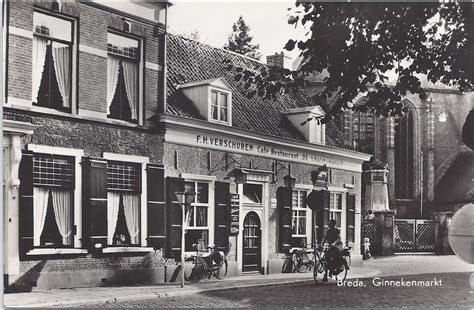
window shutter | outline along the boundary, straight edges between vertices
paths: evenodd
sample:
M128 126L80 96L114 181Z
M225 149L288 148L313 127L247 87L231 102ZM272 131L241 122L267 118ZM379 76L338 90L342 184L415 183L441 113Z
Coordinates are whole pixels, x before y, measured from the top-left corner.
M83 243L85 247L94 247L94 244L101 243L104 248L107 244L107 226L108 222L107 217L107 161L101 158L85 157L82 164L83 168Z
M147 164L147 230L148 234L147 243L149 247L153 247L155 249L164 249L166 237L165 232L166 231L165 208L164 181L164 169L162 165Z
M330 192L325 190L323 190L322 193L322 197L324 209L323 210L322 227L324 227L324 233L325 235L328 228L328 224L330 217Z
M347 225L346 232L346 242L349 246L353 246L353 245L355 241L355 194L351 193L347 193L347 200L346 221Z
M33 225L34 221L33 216L33 152L29 151L23 151L19 169L19 176L20 180L19 195L19 252L21 258L30 250L33 249L33 237L34 229Z
M171 177L168 177L166 180L167 191L166 200L166 221L167 225L166 234L166 256L176 258L180 257L181 245L182 219L182 211L180 202L176 196L176 192L184 192L184 179Z
M228 252L230 221L230 202L229 187L229 183L223 182L215 182L215 219L214 242L220 251Z
M277 191L277 205L279 212L279 252L283 253L288 252L291 247L292 229L292 189L284 187L279 187Z

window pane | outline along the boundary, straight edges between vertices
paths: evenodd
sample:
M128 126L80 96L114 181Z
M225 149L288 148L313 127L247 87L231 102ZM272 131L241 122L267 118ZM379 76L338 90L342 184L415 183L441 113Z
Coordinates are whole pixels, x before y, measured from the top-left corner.
M262 202L262 185L256 184L244 184L243 187L243 203L252 203L261 204Z
M208 208L204 206L196 206L197 213L196 214L196 226L199 227L207 227L208 221Z
M193 249L193 244L199 244L199 240L202 240L203 245L208 245L209 243L208 234L208 230L187 230L185 236L185 251L191 252L192 251L196 251L194 247Z
M300 208L306 208L305 203L306 199L306 195L307 195L306 191L300 191L299 194L300 198L299 205Z
M227 122L227 108L221 108L220 113L220 120L224 122Z
M38 12L34 12L33 19L33 30L35 33L42 34L48 36L52 38L58 39L70 42L72 41L72 26L71 22L63 19L44 14Z
M221 107L226 108L227 108L228 103L227 100L227 94L222 94L220 95L221 97L220 103Z
M107 47L108 51L117 54L131 58L135 59L139 59L139 49L138 51L139 44L138 40L133 39L111 33L108 33L107 39L108 45Z
M297 211L293 211L292 214L293 212L292 219L292 234L297 234Z
M141 189L140 179L141 179L141 164L126 163L120 162L108 161L107 166L107 186L108 190L133 191L140 191Z
M217 107L218 106L212 105L211 106L211 115L212 119L217 120L218 120Z
M197 202L202 203L208 203L209 188L209 184L207 183L197 183Z
M298 234L301 235L305 235L306 233L306 219L305 217L301 217L297 220L299 221L298 226Z
M195 206L187 206L186 211L186 223L187 227L194 227L194 210Z
M74 162L73 158L43 154L35 154L33 161L33 183L36 185L41 185L55 187L72 188L74 184Z

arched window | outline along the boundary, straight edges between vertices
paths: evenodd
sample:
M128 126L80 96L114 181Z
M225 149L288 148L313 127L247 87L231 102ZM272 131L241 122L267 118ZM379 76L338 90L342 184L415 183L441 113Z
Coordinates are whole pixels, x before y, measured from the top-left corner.
M395 167L394 171L395 177L395 199L412 199L414 196L414 118L413 111L410 111L401 118L395 119Z

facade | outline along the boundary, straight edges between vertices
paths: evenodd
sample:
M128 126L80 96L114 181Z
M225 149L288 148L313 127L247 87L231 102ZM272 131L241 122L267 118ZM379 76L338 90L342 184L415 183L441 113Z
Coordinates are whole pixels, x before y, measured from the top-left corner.
M374 155L376 159L388 164L388 192L390 209L396 211L397 218L430 218L435 211L455 211L461 206L474 200L473 166L474 154L462 141L462 129L468 114L474 107L473 93L462 94L455 89L422 81L428 95L425 101L416 96L412 95L405 97L405 103L409 108L409 112L402 118L383 119L371 114L347 111L339 119L338 126L359 151ZM308 96L313 96L322 86L315 77L306 90ZM355 103L356 105L365 98L360 96ZM364 198L365 182L362 190Z
M8 291L135 283L154 283L175 280L181 247L190 254L198 241L216 245L228 252L229 274L257 271L264 274L282 271L283 255L290 247L313 241L315 224L304 200L313 187L310 177L311 171L324 165L329 169L329 197L325 201L324 219L336 218L344 242L353 247L353 256L360 257L361 165L370 155L357 152L341 131L333 124L319 125L312 121L301 127L302 120L325 112L302 93L281 94L275 100L249 99L222 61L226 59L249 69L265 65L239 55L165 33L167 3L125 2L110 4L105 1L76 2L72 1L32 1L27 3L5 2L2 8L6 23L3 29L6 47L3 59L7 69L3 74L5 94L3 112L4 226L5 280ZM195 199L186 214L185 243L181 244L182 221L181 204L175 193L184 191L195 193ZM283 178L288 175L296 177L296 187L285 187Z
M183 190L197 192L195 219L191 219L192 234L188 229L185 240L185 251L191 250L191 245L201 238L228 250L229 271L234 274L250 271L265 273L282 272L283 256L290 247L312 242L314 233L311 210L306 207L305 201L312 188L311 171L325 164L329 169L329 185L330 197L327 201L325 217L336 219L345 243L353 246L355 256L359 256L361 163L369 159L368 155L355 152L350 143L333 124L319 125L313 121L301 127L301 122L312 116L324 113L319 106L314 106L310 99L301 92L280 95L274 100L265 100L257 96L249 99L239 83L234 80L235 72L226 70L226 60L249 71L264 65L252 59L177 36L167 35L167 90L169 95L166 113L160 117L160 125L164 127L164 164L167 186L167 209L173 206L173 192ZM233 210L229 231L222 230L228 222L224 216L226 205ZM290 174L296 178L294 188L284 187L284 177ZM168 251L179 250L179 242L171 240ZM178 221L167 224L179 227Z
M149 255L154 243L151 219L147 218L149 202L156 195L155 180L163 170L161 165L163 145L156 125L148 119L163 110L164 20L160 18L166 10L167 4L123 4L124 7L113 7L93 1L85 3L67 1L51 2L44 1L18 2L3 2L3 12L7 22L4 32L6 39L6 53L3 58L7 69L4 73L5 90L3 146L4 164L5 271L6 285L12 290L96 285L128 282L153 278L158 261ZM92 256L91 249L97 249L104 253Z

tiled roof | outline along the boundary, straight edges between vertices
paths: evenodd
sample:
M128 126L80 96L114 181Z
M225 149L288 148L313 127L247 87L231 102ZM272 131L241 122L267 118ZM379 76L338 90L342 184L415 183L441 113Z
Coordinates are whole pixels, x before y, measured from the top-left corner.
M172 34L167 34L167 96L168 100L166 114L191 118L203 119L194 105L181 91L177 90L178 86L187 83L224 77L232 90L232 126L251 131L273 136L296 140L305 141L304 137L281 112L288 109L309 106L314 106L314 102L301 91L278 94L276 100L264 99L257 95L250 99L240 85L234 81L234 72L226 70L225 60L229 60L236 65L252 70L266 66L261 63L228 51L207 45ZM352 144L338 128L332 123L327 123L326 128L326 145L336 147L353 150Z

